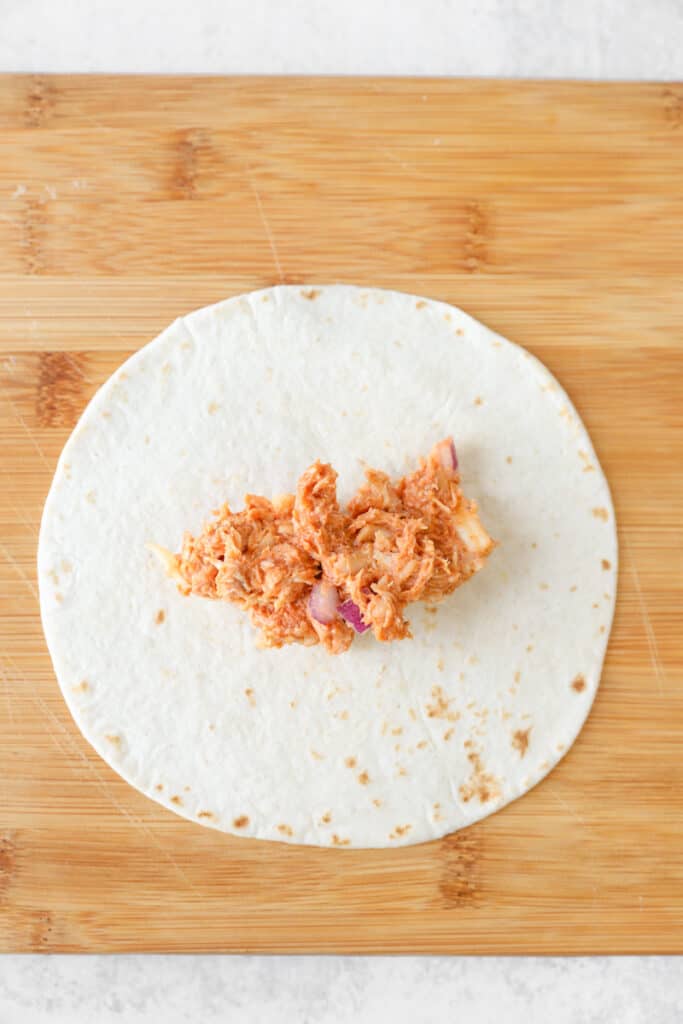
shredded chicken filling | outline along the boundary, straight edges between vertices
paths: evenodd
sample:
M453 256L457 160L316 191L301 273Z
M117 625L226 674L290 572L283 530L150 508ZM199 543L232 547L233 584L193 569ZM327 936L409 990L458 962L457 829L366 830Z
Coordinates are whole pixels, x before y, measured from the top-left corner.
M233 513L226 503L198 536L185 535L179 555L159 550L183 594L230 601L247 611L254 625L261 630L263 646L279 648L288 643L321 644L335 655L349 649L357 630L342 616L352 601L354 616L383 643L412 636L404 614L408 604L420 600L435 605L482 568L495 543L479 521L476 504L462 495L452 439L441 441L415 471L394 483L387 474L368 467L365 482L343 511L336 493L337 475L331 465L316 461L300 477L296 492L274 500L247 494L243 511Z

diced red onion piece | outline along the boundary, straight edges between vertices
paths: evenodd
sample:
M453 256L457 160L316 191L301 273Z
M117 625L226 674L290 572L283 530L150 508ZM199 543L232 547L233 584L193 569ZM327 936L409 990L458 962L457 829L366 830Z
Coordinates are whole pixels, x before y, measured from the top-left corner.
M449 438L439 443L438 448L439 456L442 467L449 472L456 472L458 468L458 462L456 450L452 438Z
M315 583L312 588L309 600L309 610L313 619L324 625L330 625L336 617L339 609L339 597L336 586L323 580Z
M371 627L363 621L360 608L350 599L340 604L338 608L339 613L353 628L357 633L362 634Z

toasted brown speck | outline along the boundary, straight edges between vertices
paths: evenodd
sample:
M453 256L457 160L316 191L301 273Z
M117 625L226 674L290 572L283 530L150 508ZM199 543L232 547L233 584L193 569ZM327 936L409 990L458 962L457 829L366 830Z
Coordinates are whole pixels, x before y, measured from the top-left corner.
M233 820L233 827L240 829L247 827L249 823L249 819L247 815L243 815L238 817Z
M89 689L89 684L87 680L83 680L72 687L72 692L87 692Z
M518 684L521 678L521 672L517 670L514 674L514 682Z
M331 822L332 818L331 811L330 813L329 811L322 815L321 819L321 823L325 824L329 824Z
M541 582L539 585L540 589L545 591L549 589L549 585L545 582Z
M608 512L606 508L602 507L597 507L592 509L593 516L606 522L608 519Z
M603 558L601 561L601 565L603 570L607 571L611 568L611 564L608 560Z
M305 298L310 301L314 300L321 294L319 289L312 288L310 289L302 289L300 294Z
M583 675L579 674L574 679L571 684L571 687L575 692L580 693L584 691L586 687L586 683L585 679Z
M521 758L525 755L529 745L529 739L531 728L531 726L525 730L516 730L512 736L512 747L517 750Z
M392 735L396 736L397 735L401 735L403 732L403 728L399 726L391 730L392 734Z
M428 741L424 740L422 740L416 744L417 749L425 749L428 745Z
M366 785L370 782L370 778L367 772L363 770L358 776L358 782L362 785Z
M506 458L506 462L509 464L511 464L513 460L512 458L513 457L508 455Z
M408 712L412 720L415 721L417 720L417 714L414 708L408 708Z
M526 650L529 654L534 649L534 645L532 644L530 644L526 646Z
M356 766L357 762L355 757L347 757L345 760L345 764L348 768L352 769Z
M457 721L459 717L458 713L450 711L450 705L452 702L452 698L447 698L442 688L437 685L432 688L432 692L433 703L425 705L428 717L445 719L449 721Z
M466 803L475 796L482 804L501 796L499 780L493 775L485 770L479 753L474 748L472 741L466 741L464 747L469 750L467 757L472 767L472 772L468 781L459 788L460 798Z
M452 727L448 729L447 729L445 733L443 735L443 740L445 741L449 741L455 731L453 727Z
M574 585L568 589L570 589L570 592L576 592L577 590L577 585Z
M382 801L378 798L374 798L372 802L374 806L378 808L382 805Z
M483 400L481 396L477 396L474 401L474 405L480 406L483 404Z
M281 834L289 836L293 836L293 829L287 824L280 824L276 827Z
M324 759L324 755L321 754L315 750L311 749L310 752L311 755L314 759L319 761Z
M389 840L395 840L402 837L407 834L412 830L412 826L408 824L406 825L399 825L395 826L394 830L389 836Z
M211 820L215 819L215 815L212 811L202 810L198 812L198 818L205 818Z
M176 794L171 796L171 802L176 805L181 806L183 805L183 801L181 796Z
M425 300L420 300L416 302L416 309L420 309L425 308L427 304Z
M105 738L106 738L108 742L115 746L119 746L121 742L121 737L117 734L105 734Z
M602 624L599 628L599 632L602 634L604 634L606 630L606 627L603 625Z
M218 403L211 401L207 407L207 410L210 416L216 413L220 407Z
M155 616L155 622L158 624L162 624L165 619L165 612L163 609L159 609Z
M332 845L337 846L345 846L350 844L350 839L348 838L341 839L335 832L332 836Z
M254 707L256 704L256 702L253 688L247 688L244 692L250 705L250 706Z
M444 669L444 659L440 657L437 661L437 670L439 671L443 671Z
M162 791L164 787L163 784L159 783L157 785L156 783L155 789L156 791L160 792Z
M334 717L338 718L341 720L348 720L349 716L348 710L342 710L334 713Z

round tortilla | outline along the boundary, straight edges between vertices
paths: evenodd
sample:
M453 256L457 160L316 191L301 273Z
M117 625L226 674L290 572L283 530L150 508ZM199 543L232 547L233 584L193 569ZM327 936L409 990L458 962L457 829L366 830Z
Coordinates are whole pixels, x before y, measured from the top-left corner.
M234 298L179 319L110 378L91 401L62 453L43 515L38 551L42 620L60 687L80 730L101 756L135 788L188 819L238 835L322 846L391 847L434 839L494 812L535 785L569 750L596 694L614 608L617 560L616 530L609 490L586 430L556 379L533 357L451 305L399 293L337 285L311 288L277 287ZM363 479L362 462L400 476L449 433L456 439L464 494L477 500L483 524L500 543L481 572L436 608L409 606L414 639L388 644L357 636L349 653L333 658L320 646L262 650L246 614L230 604L180 595L146 545L153 542L176 551L186 528L196 532L224 500L237 510L248 492L273 496L294 489L299 474L318 457L338 469L340 499L347 500Z

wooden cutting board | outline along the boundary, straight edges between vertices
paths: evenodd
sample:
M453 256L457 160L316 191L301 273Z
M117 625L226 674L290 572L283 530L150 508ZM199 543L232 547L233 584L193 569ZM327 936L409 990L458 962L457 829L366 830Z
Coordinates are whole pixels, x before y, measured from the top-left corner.
M520 83L498 81L31 77L0 78L0 690L0 947L5 950L103 950L551 953L683 953L683 86ZM395 851L325 851L236 839L187 823L132 790L81 739L60 696L44 644L36 601L35 549L41 509L60 450L86 401L120 362L181 313L230 295L278 282L346 281L408 290L453 302L540 357L566 387L590 430L615 496L622 562L616 618L603 679L593 712L574 749L544 783L502 812L442 841Z

